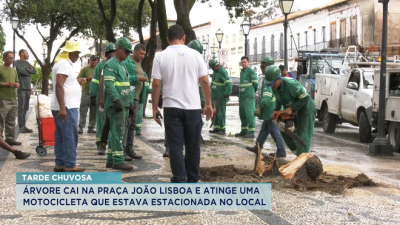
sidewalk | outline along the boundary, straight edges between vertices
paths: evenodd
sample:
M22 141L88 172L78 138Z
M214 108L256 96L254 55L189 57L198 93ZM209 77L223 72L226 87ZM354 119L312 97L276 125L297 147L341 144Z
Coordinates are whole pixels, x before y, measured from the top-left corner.
M400 224L400 193L398 189L384 186L376 187L366 187L349 189L344 196L340 195L332 195L321 192L301 192L288 188L277 190L273 189L272 204L272 211L139 211L95 211L81 210L65 211L61 210L41 211L15 211L15 172L52 172L54 165L54 152L52 147L48 147L48 154L42 158L35 151L38 141L35 113L33 110L29 117L27 126L35 130L33 134L20 134L18 140L24 143L19 149L32 153L31 157L26 160L16 160L10 153L0 173L0 224L38 224L42 225L53 224L189 224L332 224L354 223L359 224ZM142 136L134 136L138 154L143 155L143 159L130 162L134 167L134 171L122 173L123 181L128 183L159 182L169 182L171 175L168 158L162 158L163 148L164 130L151 119L143 119ZM252 145L253 141L243 140L226 136L208 135L209 121L203 126L203 135L206 142L201 148L201 167L209 167L227 165L234 165L238 168L253 168L254 154L244 150L244 146ZM115 170L105 168L106 157L96 155L95 135L86 133L88 129L84 129L84 134L79 136L78 155L78 165L86 167L88 172L114 172ZM237 132L241 127L232 126L237 122L236 110L230 109L227 122L228 132ZM290 161L296 157L288 151L288 157L283 161ZM147 105L146 115L151 116L151 105ZM344 174L356 174L358 171L343 171ZM266 145L266 149L273 149L272 145ZM257 122L258 130L261 122Z

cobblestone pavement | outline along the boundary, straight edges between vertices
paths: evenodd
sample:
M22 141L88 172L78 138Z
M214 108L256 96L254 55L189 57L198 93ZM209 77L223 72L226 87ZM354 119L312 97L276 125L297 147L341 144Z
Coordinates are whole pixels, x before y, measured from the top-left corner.
M18 140L24 143L19 149L32 153L31 157L26 160L15 160L13 156L0 150L0 224L75 224L208 224L400 224L400 191L396 185L399 179L395 176L389 177L382 176L385 172L375 171L387 158L375 158L369 159L364 153L367 147L350 141L341 143L334 139L318 133L314 136L312 148L314 153L322 159L325 170L346 175L353 176L360 172L371 173L375 181L383 183L378 187L358 188L350 189L343 195L332 195L320 192L301 192L286 188L278 190L273 190L271 211L165 211L99 211L77 210L70 211L56 210L19 211L15 209L15 172L51 172L54 165L54 153L52 147L48 147L48 154L42 158L35 151L38 141L35 111L29 114L28 127L34 128L34 134L20 134ZM135 139L138 154L143 155L143 159L130 162L134 167L134 171L122 173L123 182L133 183L142 182L169 182L171 174L168 158L163 158L163 129L150 119L143 119L142 135ZM251 168L255 156L245 150L244 146L251 145L253 141L247 141L227 136L213 136L206 133L211 122L206 122L203 129L203 138L213 144L202 146L201 167L207 167L233 164L237 167L246 168ZM96 154L94 134L87 134L84 128L84 134L79 136L78 157L78 164L87 168L87 172L102 172L115 170L105 168L105 156L100 156ZM236 133L240 128L235 112L237 107L231 106L228 110L228 119L227 123L228 133ZM358 161L349 156L345 162L346 155L343 151L354 153ZM388 159L391 166L395 161L399 162L399 155ZM288 151L288 156L284 161L290 161L296 157ZM265 151L271 151L274 144L265 145ZM151 115L151 111L147 109L147 115ZM258 128L261 122L257 122Z

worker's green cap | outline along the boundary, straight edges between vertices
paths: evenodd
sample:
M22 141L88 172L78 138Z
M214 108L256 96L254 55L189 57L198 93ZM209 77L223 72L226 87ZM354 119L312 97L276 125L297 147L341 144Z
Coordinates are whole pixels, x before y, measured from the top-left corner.
M220 63L216 60L214 58L213 60L212 58L209 62L209 67L212 69Z
M116 43L116 46L119 47L120 47L129 51L132 52L132 45L129 39L125 37L122 37L118 39Z
M201 42L197 40L192 40L192 42L191 40L187 46L188 46L188 47L197 51L201 54L203 54L203 46Z
M273 65L266 67L265 74L264 72L265 78L264 76L266 86L273 86L277 80L281 79L281 70L277 67Z
M263 59L261 62L262 63L266 63L270 65L274 65L274 63L275 63L273 58L269 56L268 56L264 58Z
M110 43L107 44L105 48L106 53L108 51L115 51L116 50L116 46L115 43L110 42Z

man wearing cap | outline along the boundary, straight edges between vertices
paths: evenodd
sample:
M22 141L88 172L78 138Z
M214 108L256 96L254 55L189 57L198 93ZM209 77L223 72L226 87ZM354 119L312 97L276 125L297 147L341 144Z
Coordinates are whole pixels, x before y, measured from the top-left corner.
M100 111L100 99L99 88L100 78L102 75L105 64L109 59L115 55L116 47L114 43L108 43L105 48L105 54L106 60L100 61L95 68L93 77L92 81L90 85L89 94L92 106L96 107L97 112L96 113L96 143L98 150L98 155L104 155L106 150L106 144L101 145L101 136L106 117L106 114L103 107ZM104 108L104 103L102 105Z
M137 75L129 74L122 62L128 58L132 51L132 45L129 39L125 37L121 37L116 43L117 49L114 57L107 61L104 68L104 81L106 93L104 97L105 107L110 123L110 130L108 147L106 168L111 168L119 170L132 170L133 167L123 162L125 159L123 149L122 140L125 132L126 120L129 111L131 100L131 81L136 83L138 79Z
M258 88L258 81L256 72L251 68L249 66L249 61L248 57L244 56L241 59L241 63L243 68L240 74L239 97L239 114L241 122L241 132L234 135L237 137L254 138L255 126L255 118L254 114L255 108L255 94Z
M77 79L82 78L81 84L82 86L82 94L80 108L79 130L78 134L82 134L84 128L86 124L86 118L88 110L90 109L89 120L88 133L97 133L94 129L96 124L96 106L91 103L89 92L96 66L97 66L99 59L96 55L91 55L89 62L89 66L82 68Z
M276 119L276 114L281 108L283 105L286 114L291 115L296 112L298 117L297 122L297 127L294 133L298 135L306 143L306 147L296 144L298 143L283 132L282 136L290 150L298 156L306 152L310 151L311 138L313 134L316 112L314 101L311 99L306 90L297 80L281 76L279 67L274 66L268 66L265 75L265 81L266 85L272 87L274 93L276 98L276 104L274 113L272 115L272 119Z
M296 79L296 76L292 73L288 72L286 67L284 65L280 65L279 68L281 71L281 75L282 77L286 77Z
M128 74L137 76L139 78L135 81L131 81L131 91L130 98L129 115L127 119L125 132L123 141L124 147L124 154L134 159L141 159L142 157L135 152L133 148L134 136L134 132L136 129L137 120L140 108L140 103L145 103L141 97L145 90L143 82L147 80L140 62L142 61L146 53L146 49L143 44L139 43L135 47L132 55L125 60L123 64L126 69ZM127 158L126 158L128 160L132 160Z
M212 77L211 89L212 93L212 102L216 102L216 114L214 124L214 129L209 131L211 133L215 133L223 135L225 134L225 130L226 108L226 104L230 94L232 93L232 83L228 74L226 70L219 64L217 60L213 59L209 61L209 67L214 71Z
M79 59L80 49L80 45L78 42L70 41L66 41L66 45L62 50L61 54L65 55L68 54L68 60L64 59L59 60L53 67L52 73L53 75L53 84L55 84L55 93L52 98L51 104L51 108L55 123L55 144L54 148L55 158L55 172L81 172L85 171L85 168L76 166L76 150L78 142L78 110L80 106L81 94L81 88L79 84L83 79L81 78L77 79L73 64Z
M282 137L280 133L280 130L272 120L271 116L275 108L276 99L271 87L265 85L264 78L261 93L261 99L259 105L261 110L260 114L259 119L263 120L263 122L254 147L246 147L246 149L257 154L258 149L258 145L262 149L266 140L270 133L277 146L277 157L286 157L286 153ZM274 61L272 57L266 57L261 61L261 65L260 67L263 74L265 75L266 68L269 66L274 65ZM276 153L269 154L274 157Z

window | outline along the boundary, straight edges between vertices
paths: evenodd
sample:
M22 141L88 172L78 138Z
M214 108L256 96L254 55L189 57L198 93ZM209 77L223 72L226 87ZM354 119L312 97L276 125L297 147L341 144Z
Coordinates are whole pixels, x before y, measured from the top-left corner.
M204 40L204 35L202 35L202 40Z
M257 56L257 38L255 38L254 41L254 54L256 58Z
M284 50L284 36L282 32L280 35L279 51L279 55L280 57L278 58L283 58Z
M293 56L293 37L291 34L290 39L290 58L294 57Z
M264 58L266 55L266 40L265 36L263 36L262 43L262 49L261 50L262 54L262 58Z
M324 25L322 28L322 36L323 48L327 47L325 46L326 38L326 30Z
M231 48L231 55L235 55L236 53L236 48Z
M243 41L243 35L238 35L239 37L239 43L242 43Z
M297 45L300 50L301 45L300 47L300 35L298 32L297 37L297 43L298 41Z
M215 45L216 41L216 39L214 38L212 38L212 46Z
M305 49L308 50L308 33L309 32L305 31Z
M271 52L271 58L272 56L275 60L275 44L274 35L272 35L271 38L271 50L270 54Z
M242 54L243 52L243 46L239 46L238 49L238 54Z
M313 40L314 47L314 51L318 50L317 49L317 40L316 33L316 29L313 29L313 36L314 42Z

